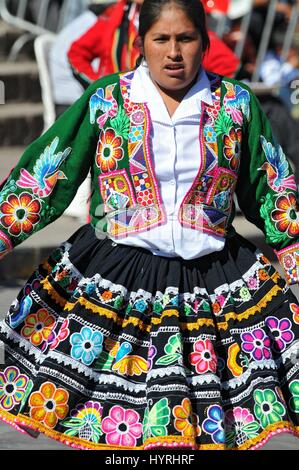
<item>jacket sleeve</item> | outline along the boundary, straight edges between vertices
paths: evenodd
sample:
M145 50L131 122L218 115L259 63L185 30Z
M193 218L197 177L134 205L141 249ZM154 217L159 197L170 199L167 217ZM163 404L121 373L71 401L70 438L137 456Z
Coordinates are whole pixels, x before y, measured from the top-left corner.
M241 155L240 173L236 189L236 193L239 205L246 218L263 231L267 244L273 248L283 269L287 283L294 284L299 283L299 217L298 190L292 168L283 150L276 140L267 117L262 109L257 97L246 87L249 98L246 123L244 127Z
M79 187L86 177L91 166L92 159L96 151L97 139L97 126L90 122L89 104L91 96L97 85L93 84L74 105L69 108L54 124L49 130L36 140L25 150L18 163L0 186L0 257L2 257L33 234L58 218L65 210L72 201Z

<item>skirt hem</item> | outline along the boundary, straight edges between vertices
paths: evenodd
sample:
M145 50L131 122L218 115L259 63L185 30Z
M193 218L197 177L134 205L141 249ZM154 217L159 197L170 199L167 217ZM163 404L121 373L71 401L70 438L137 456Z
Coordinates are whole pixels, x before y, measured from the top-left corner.
M6 412L0 410L0 420L9 425L19 432L35 439L39 436L33 436L27 432L23 427L25 426L65 445L77 450L152 450L164 448L188 448L192 450L257 450L264 446L273 437L283 433L287 433L299 438L299 427L293 425L289 422L283 421L270 425L261 433L256 437L247 441L243 444L237 447L232 448L228 448L221 444L198 444L192 443L190 438L179 436L166 436L163 438L151 438L147 439L144 445L138 447L118 446L114 446L106 444L87 443L83 444L81 439L69 436L64 436L59 432L51 430L36 421L21 414L15 416L10 413Z

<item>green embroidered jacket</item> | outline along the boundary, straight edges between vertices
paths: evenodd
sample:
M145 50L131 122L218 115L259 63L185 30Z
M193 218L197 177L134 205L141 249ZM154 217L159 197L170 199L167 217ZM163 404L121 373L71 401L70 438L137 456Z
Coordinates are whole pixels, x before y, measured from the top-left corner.
M57 120L51 128L26 149L19 162L0 187L0 257L4 255L31 235L52 222L61 215L72 201L78 188L90 170L92 178L92 190L90 210L91 223L99 236L111 236L121 239L130 234L148 230L166 222L166 214L155 174L154 163L151 152L151 118L146 104L130 102L130 86L134 71L110 75L93 83L78 101ZM268 120L262 110L257 98L246 85L235 80L208 74L213 98L213 106L203 103L199 133L202 151L202 160L196 177L181 205L178 216L180 222L183 226L224 237L234 235L233 221L235 213L233 195L237 195L238 202L247 219L263 231L267 242L275 251L283 267L288 284L299 282L299 222L296 184L292 170L280 146L276 143Z

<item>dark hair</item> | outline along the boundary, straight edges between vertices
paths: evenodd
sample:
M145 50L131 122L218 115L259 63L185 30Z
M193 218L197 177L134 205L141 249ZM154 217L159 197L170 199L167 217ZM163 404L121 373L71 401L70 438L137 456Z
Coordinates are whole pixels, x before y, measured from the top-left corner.
M187 16L193 23L201 35L203 53L209 48L210 44L206 22L206 17L204 8L200 0L144 0L144 1L141 7L139 19L139 35L143 41L146 34L153 25L159 18L161 14L161 10L168 4L175 3L184 11Z

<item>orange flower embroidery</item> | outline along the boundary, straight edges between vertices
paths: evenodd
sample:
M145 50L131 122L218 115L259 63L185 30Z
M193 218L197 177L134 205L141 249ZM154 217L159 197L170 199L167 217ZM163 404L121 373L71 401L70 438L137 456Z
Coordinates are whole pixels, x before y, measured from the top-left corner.
M261 269L258 272L258 273L260 280L264 281L268 279L269 277L269 276L265 270Z
M32 314L28 316L25 320L25 326L22 328L21 333L22 336L30 340L33 345L38 346L44 341L47 341L55 325L55 318L45 309L40 309L36 314Z
M113 296L112 292L107 290L106 292L105 290L101 296L104 301L105 302L109 302Z
M124 154L122 147L123 140L121 136L117 136L115 132L112 128L108 128L102 132L98 145L97 152L96 162L98 167L100 168L102 172L107 172L116 170L118 165L118 161L123 158Z
M52 382L45 382L40 388L38 392L32 393L29 399L30 413L30 417L48 427L53 429L56 425L58 421L65 418L69 410L69 406L67 404L69 397L69 392L61 388L57 388Z
M293 319L294 323L299 324L299 306L297 304L293 303L291 303L290 306L290 308L293 314Z
M184 398L181 404L174 407L173 410L173 414L175 418L174 425L176 430L182 433L182 436L190 438L191 437L201 436L201 429L198 423L199 419L197 415L192 412L192 408L190 400L188 398Z

